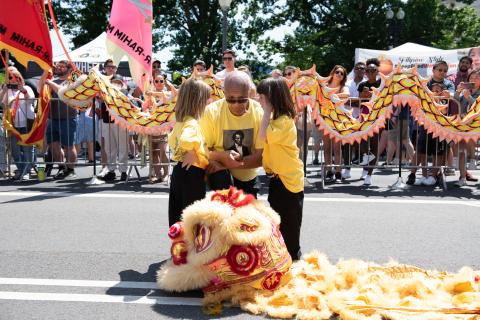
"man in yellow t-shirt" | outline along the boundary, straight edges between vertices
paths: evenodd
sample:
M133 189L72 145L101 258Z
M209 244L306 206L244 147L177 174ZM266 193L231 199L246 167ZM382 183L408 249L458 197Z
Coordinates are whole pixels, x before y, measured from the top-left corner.
M262 159L263 143L258 137L263 111L259 103L248 98L251 82L250 78L244 72L234 71L226 76L224 84L225 98L208 105L200 121L200 125L207 146L210 151L209 156L209 164L208 168L210 189L215 190L227 189L232 185L246 192L256 196L258 192L257 183L257 168L262 165Z

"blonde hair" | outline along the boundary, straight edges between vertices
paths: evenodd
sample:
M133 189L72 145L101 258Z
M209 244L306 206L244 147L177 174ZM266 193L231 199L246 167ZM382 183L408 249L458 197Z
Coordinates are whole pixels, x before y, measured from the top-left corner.
M186 117L190 116L196 119L200 118L204 111L211 94L211 90L209 86L205 83L203 81L192 78L190 78L181 85L179 90L178 97L175 108L175 115L176 121L181 122L185 121Z
M22 84L23 85L25 85L25 82L23 77L20 72L19 72L17 68L13 67L8 67L8 73L16 78L17 78L18 82Z

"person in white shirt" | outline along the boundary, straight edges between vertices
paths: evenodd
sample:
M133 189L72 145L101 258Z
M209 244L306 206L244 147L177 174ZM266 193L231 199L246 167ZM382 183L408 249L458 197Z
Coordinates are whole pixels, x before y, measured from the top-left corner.
M354 67L353 71L354 73L354 77L348 80L346 84L349 90L352 110L352 115L357 119L359 115L359 104L357 100L351 98L358 98L359 96L358 87L359 83L366 80L365 76L365 72L366 66L364 62L357 62Z
M7 102L11 110L14 127L21 134L26 134L30 130L29 126L35 118L34 104L35 100L35 96L33 91L30 87L26 86L23 78L19 71L13 67L8 67L8 77L5 84L2 89L0 95L0 99L6 106ZM34 146L23 146L18 144L18 139L13 133L11 136L11 144L12 156L16 165L18 170L13 178L16 180L29 180L29 174L32 166L34 155Z
M234 51L230 49L228 49L223 52L223 63L225 67L225 69L217 73L216 72L216 77L221 79L225 79L226 75L236 70L235 65L236 59L236 55Z

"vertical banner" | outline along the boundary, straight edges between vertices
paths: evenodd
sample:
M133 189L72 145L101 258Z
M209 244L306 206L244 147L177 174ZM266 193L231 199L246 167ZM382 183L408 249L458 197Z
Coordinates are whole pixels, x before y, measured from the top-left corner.
M27 67L29 61L35 61L43 70L51 70L53 65L52 60L52 48L46 15L44 0L0 0L0 50L5 49L12 53L17 61ZM42 144L46 127L49 109L50 95L48 88L44 87L38 100L38 109L35 120L29 133L24 134L20 134L13 125L12 113L9 104L6 105L4 115L2 121L5 128L19 139L19 144L27 145Z
M49 70L52 65L52 47L45 12L44 0L18 0L12 1L2 0L0 3L0 50L5 49L9 50L14 55L16 60L27 67L28 61L35 61L43 70Z
M107 30L107 51L112 57L115 64L118 64L123 56L127 56L129 60L129 66L132 77L143 92L148 84L151 74L152 50L152 22L153 18L152 7L152 0L113 0L111 14Z

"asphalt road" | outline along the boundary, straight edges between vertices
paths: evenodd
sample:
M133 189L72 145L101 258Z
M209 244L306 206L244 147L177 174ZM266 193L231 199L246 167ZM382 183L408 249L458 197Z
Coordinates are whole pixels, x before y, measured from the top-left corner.
M167 220L168 186L164 184L150 185L144 181L93 186L85 186L91 173L86 168L79 170L77 180L13 183L2 180L0 186L0 319L154 319L173 318L200 319L205 318L199 306L201 293L172 294L155 289L155 272L169 256L170 241L167 236ZM432 188L415 187L399 192L390 190L388 186L397 180L393 171L375 175L375 185L369 188L362 187L359 179L343 184L329 185L322 191L314 168L310 168L310 186L306 190L301 241L303 253L318 250L326 254L333 261L356 258L384 263L391 259L425 268L454 271L465 265L480 269L478 257L480 238L480 197L476 185L461 189L453 186L451 177L448 192ZM231 319L245 319L256 318L236 308L226 308L221 317ZM266 182L263 178L262 198L266 195ZM357 169L353 171L354 177L361 175Z

